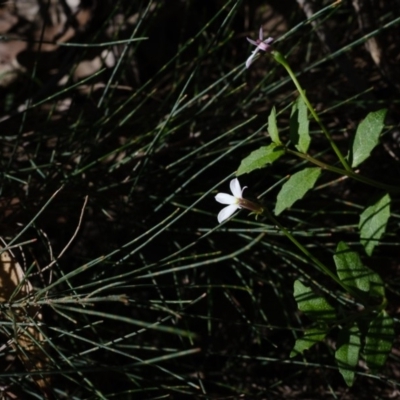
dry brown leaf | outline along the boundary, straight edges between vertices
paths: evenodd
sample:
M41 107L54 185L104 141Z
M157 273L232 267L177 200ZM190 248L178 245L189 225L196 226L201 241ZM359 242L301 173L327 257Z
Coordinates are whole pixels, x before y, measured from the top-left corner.
M10 345L15 349L17 354L27 371L32 372L40 370L44 370L49 360L46 354L47 347L42 331L34 324L42 322L42 316L39 306L28 305L24 306L20 300L28 298L33 292L33 288L20 265L8 251L0 246L0 302L10 304L9 311L0 314L1 319L14 322L15 330L13 337L8 338ZM47 399L50 386L50 377L37 375L36 374L32 377ZM19 303L22 307L11 307L11 305Z

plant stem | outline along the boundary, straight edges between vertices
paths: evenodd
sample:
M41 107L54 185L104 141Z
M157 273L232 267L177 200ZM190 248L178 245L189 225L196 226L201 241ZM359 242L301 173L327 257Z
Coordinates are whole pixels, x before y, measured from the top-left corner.
M358 174L350 170L346 170L336 167L327 164L305 153L298 152L287 148L284 148L286 152L308 161L324 169L334 172L338 174L347 176L358 181L369 185L378 188L385 190L389 192L400 192L400 187L390 185L373 180Z
M346 171L352 171L345 158L340 151L333 140L330 134L320 119L318 115L309 101L297 78L291 68L286 59L280 52L276 51L271 51L272 54L276 61L280 63L287 71L289 75L294 83L299 93L303 99L307 106L310 112L318 124L325 135L330 144Z
M273 215L272 215L268 209L264 207L262 214L267 217L270 221L280 229L291 242L317 266L319 270L327 275L343 288L345 291L349 292L349 287L345 286L335 274L326 266L306 249Z

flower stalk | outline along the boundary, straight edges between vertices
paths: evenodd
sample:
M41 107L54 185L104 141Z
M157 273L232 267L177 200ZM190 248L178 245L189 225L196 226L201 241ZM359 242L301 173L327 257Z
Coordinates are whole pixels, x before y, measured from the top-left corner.
M278 62L285 68L296 87L300 95L303 99L313 117L320 127L340 161L346 171L353 171L340 151L336 144L333 140L329 132L324 125L318 115L309 101L296 76L290 66L286 58L278 51L274 50L272 54L275 60Z

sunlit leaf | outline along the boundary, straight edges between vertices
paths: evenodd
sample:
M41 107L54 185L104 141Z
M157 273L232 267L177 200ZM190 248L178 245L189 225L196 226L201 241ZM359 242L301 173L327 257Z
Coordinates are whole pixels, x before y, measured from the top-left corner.
M303 354L304 351L309 349L315 344L323 340L329 331L325 328L321 327L314 327L305 330L304 335L296 340L294 347L290 354L290 357L293 357L299 354Z
M352 161L351 163L352 167L356 167L369 157L370 153L379 142L379 137L384 125L384 119L387 111L386 109L382 109L375 112L370 112L367 116L359 125L357 129L352 148Z
M350 250L346 243L342 242L339 242L334 257L337 273L341 281L346 285L368 294L370 287L370 282L369 275L372 272L363 265L357 252Z
M284 148L275 144L276 143L272 143L268 146L264 146L252 152L250 155L243 159L236 174L238 176L266 166L267 164L271 164L279 158L285 153Z
M369 276L370 281L370 285L369 296L372 297L377 297L381 299L381 300L384 299L385 295L385 291L384 284L380 276L376 273L371 271L370 278Z
M292 175L286 183L282 187L277 197L277 200L274 211L277 216L284 210L292 206L297 200L302 199L309 190L313 188L321 172L321 169L317 167L318 168L307 168Z
M336 312L334 308L329 304L325 298L315 293L311 288L306 286L300 281L296 280L294 283L294 297L297 303L299 309L303 312L309 317L315 320L327 321L328 320L334 320L336 317Z
M358 253L352 250L343 242L339 242L334 257L334 261L336 266L337 274L341 281L347 286L360 295L367 295L384 297L384 288L383 283L379 275L367 267L363 265Z
M358 362L360 353L361 343L361 335L359 329L355 323L350 329L345 328L340 332L338 340L337 349L335 353L335 358L339 368L339 370L345 381L348 386L352 386L354 382L355 374L355 368Z
M390 208L391 200L389 194L387 194L382 197L374 204L365 209L360 216L359 226L360 232L360 239L361 243L364 247L367 254L371 255L375 246L377 245L379 240L385 232L388 220L390 216Z

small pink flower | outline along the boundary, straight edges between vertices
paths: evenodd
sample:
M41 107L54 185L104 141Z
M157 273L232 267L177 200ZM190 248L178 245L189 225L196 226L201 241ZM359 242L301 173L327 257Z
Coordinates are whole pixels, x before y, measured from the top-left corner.
M267 38L268 39L263 40L263 30L261 26L259 33L259 37L260 38L255 41L249 38L247 38L248 41L255 46L256 46L256 48L249 57L246 62L246 68L249 68L255 57L257 53L261 50L266 52L270 50L271 49L271 45L270 44L275 40L271 37Z

